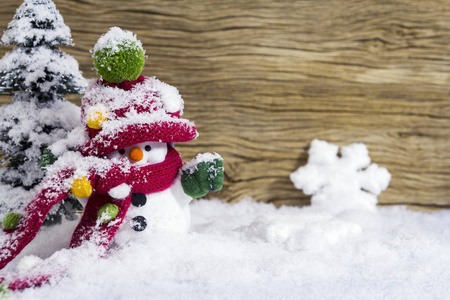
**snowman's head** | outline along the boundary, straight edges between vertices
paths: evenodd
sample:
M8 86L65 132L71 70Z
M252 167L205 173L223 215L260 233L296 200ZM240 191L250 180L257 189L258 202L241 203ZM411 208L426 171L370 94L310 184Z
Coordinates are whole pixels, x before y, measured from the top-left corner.
M107 154L107 158L114 160L119 160L123 158L127 158L133 163L137 165L151 165L159 163L164 161L166 157L168 149L166 143L154 142L144 142L115 151Z

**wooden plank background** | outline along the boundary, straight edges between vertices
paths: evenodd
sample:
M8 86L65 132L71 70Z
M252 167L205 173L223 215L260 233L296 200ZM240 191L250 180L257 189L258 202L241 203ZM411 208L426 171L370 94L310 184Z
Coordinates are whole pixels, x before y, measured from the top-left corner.
M196 141L177 146L186 161L199 152L217 151L225 158L226 180L223 191L214 195L232 203L250 195L256 200L281 204L305 204L310 199L295 189L289 179L289 174L306 163L308 147L312 139L317 138L342 145L361 141L368 146L372 160L390 171L393 177L389 189L378 198L382 204L414 204L424 206L450 206L450 176L450 1L426 0L369 1L329 0L294 1L174 0L166 1L110 0L54 0L71 30L76 46L62 49L77 59L86 78L95 77L90 52L99 36L114 25L133 31L143 43L149 56L144 73L178 87L185 100L185 117L196 122L200 135ZM5 30L21 0L1 0L0 29ZM12 48L2 46L0 56ZM10 97L1 97L3 103L10 102ZM70 97L72 101L80 102L78 97Z

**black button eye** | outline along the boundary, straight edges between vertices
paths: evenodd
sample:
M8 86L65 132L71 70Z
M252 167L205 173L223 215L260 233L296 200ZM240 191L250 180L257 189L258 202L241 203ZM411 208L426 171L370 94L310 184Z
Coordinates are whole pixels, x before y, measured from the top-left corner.
M125 154L125 149L121 149L117 151L120 152L118 153L122 155Z
M145 149L147 152L150 151L151 151L151 146L149 145L147 145L146 144Z

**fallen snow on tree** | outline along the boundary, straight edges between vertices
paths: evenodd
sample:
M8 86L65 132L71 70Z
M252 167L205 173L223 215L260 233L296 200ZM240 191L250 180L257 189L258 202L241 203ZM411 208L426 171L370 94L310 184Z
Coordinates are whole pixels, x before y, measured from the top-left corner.
M17 9L14 19L8 24L8 28L5 32L1 40L4 45L19 45L27 47L37 46L45 44L50 45L72 45L72 41L71 37L70 28L64 24L63 18L51 0L25 0L23 4Z
M59 50L50 48L46 46L31 48L16 48L11 52L7 52L4 57L0 60L0 92L4 93L18 90L44 93L49 92L55 94L55 99L59 95L71 93L81 93L87 85L86 81L79 70L78 62L71 56Z
M50 104L46 103L39 103L35 98L28 101L18 98L24 94L17 93L11 104L5 105L0 109L0 120L2 124L4 139L0 140L0 149L5 152L8 156L15 155L22 155L27 158L22 164L16 168L9 169L5 168L0 170L0 175L4 180L13 182L19 179L24 186L31 186L43 177L43 172L39 166L39 160L43 149L54 142L66 138L67 132L78 125L80 116L80 111L79 107L69 102L61 100L54 101ZM4 206L11 202L9 198L8 201L1 201L0 211L5 213ZM29 144L26 148L23 144L24 140ZM24 199L26 204L31 199ZM4 198L6 194L2 194Z

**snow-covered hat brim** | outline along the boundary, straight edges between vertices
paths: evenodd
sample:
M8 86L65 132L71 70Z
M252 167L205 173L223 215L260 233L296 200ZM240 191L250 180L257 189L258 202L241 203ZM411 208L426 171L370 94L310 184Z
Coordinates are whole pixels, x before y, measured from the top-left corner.
M173 142L187 142L195 139L198 135L198 133L193 122L191 122L185 119L177 119L175 120L163 120L150 123L135 123L123 126L120 128L105 134L101 132L91 139L89 139L79 150L83 156L104 156L114 151L137 144L149 141L168 143Z

